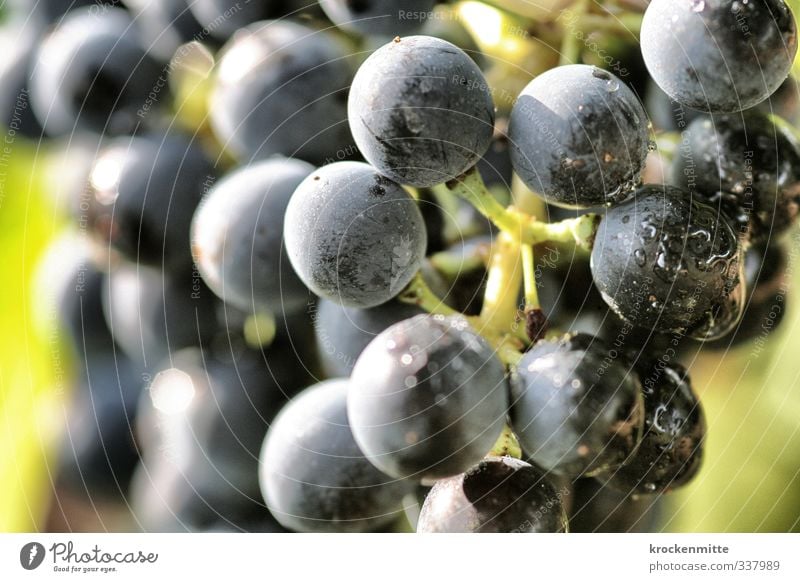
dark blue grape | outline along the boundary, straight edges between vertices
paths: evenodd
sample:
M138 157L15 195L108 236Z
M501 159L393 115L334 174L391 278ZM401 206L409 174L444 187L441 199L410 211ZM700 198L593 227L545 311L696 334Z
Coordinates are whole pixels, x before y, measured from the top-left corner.
M423 313L419 307L396 301L390 301L378 306L366 309L346 307L322 298L318 304L315 326L316 343L325 375L332 377L340 377L349 376L360 354L375 337L393 324Z
M514 170L529 188L553 204L571 207L588 207L619 202L627 197L638 182L648 153L648 133L646 113L634 92L611 73L588 65L568 65L552 69L540 75L528 84L514 104L509 123L509 139Z
M735 313L729 318L727 314L740 308L740 270L742 251L738 238L727 220L711 207L693 200L689 192L669 186L646 185L637 190L634 199L609 209L597 232L592 253L591 268L594 281L606 302L620 317L634 325L665 332L686 332L699 339L710 339L724 335L734 326L740 313ZM737 306L730 308L729 302L736 302Z
M5 144L12 144L18 134L38 140L42 135L42 127L34 113L30 101L30 92L29 71L32 55L41 39L32 31L4 30L0 37L0 48L5 56L0 66L0 127L5 128Z
M310 532L353 532L373 530L401 516L403 496L413 491L414 484L386 476L371 465L359 450L348 423L347 406L348 381L344 380L332 380L310 387L290 402L274 421L265 439L260 460L260 480L262 493L270 510L279 522L289 529Z
M426 245L426 236L423 219L414 200L402 187L381 175L367 164L356 162L338 162L320 168L303 181L290 200L284 224L284 237L289 258L300 279L316 294L346 306L372 307L388 301L400 293L420 268Z
M112 349L113 337L107 325L103 307L103 298L105 286L105 275L93 261L91 246L81 239L68 235L58 239L49 246L39 266L40 292L44 296L52 292L53 303L47 310L47 315L57 315L59 327L77 363L78 373L82 370L84 362L95 354L104 354ZM51 321L46 321L47 326L53 325Z
M302 18L308 16L317 16L320 12L315 3L308 0L248 0L244 2L240 0L189 0L189 7L197 21L202 25L207 34L221 40L226 40L232 37L234 33L247 26L258 21L283 17Z
M646 89L645 105L647 112L652 123L656 129L667 131L681 131L687 128L692 121L703 115L700 111L689 108L669 97L651 78Z
M487 187L497 186L506 189L511 188L513 169L510 154L510 147L508 136L501 134L496 134L493 139L490 146L477 165L483 180Z
M425 312L420 307L396 300L392 300L375 307L364 309L347 307L325 299L319 299L314 320L314 329L317 350L325 375L329 377L346 377L350 375L357 359L361 353L376 336L394 324ZM426 261L419 272L431 289L449 306L454 295L431 265Z
M771 120L765 112L749 111L742 114L709 117L705 116L694 121L683 135L682 146L674 159L671 171L671 182L692 192L694 196L726 215L739 231L753 243L761 243L780 236L795 222L800 204L800 147L794 137Z
M294 311L308 304L308 292L293 270L285 251L283 241L283 225L286 208L295 189L315 169L307 163L290 159L275 159L261 162L236 170L217 183L203 201L195 214L192 226L192 246L194 258L203 279L218 296L228 303L246 312L257 310L278 311Z
M261 499L258 481L258 456L266 432L276 413L309 379L283 347L262 352L255 350L210 350L188 349L174 353L154 377L139 407L137 430L143 453L143 466L134 481L131 504L140 523L146 531L176 531L207 528L217 523L247 530L256 521L269 531L282 531L271 518Z
M101 152L94 161L87 188L79 204L79 221L88 227L99 241L117 251L127 259L141 264L159 265L186 270L191 264L190 231L192 216L206 190L213 184L217 172L198 144L181 135L172 134L127 138L119 138Z
M116 342L130 358L143 365L151 366L159 362L168 354L189 346L204 346L221 328L216 316L217 299L195 272L183 272L165 273L157 269L129 264L123 264L108 273L104 293L106 320Z
M412 36L390 42L375 52L362 64L353 81L348 102L348 121L357 145L365 158L383 174L400 183L421 187L428 187L454 179L476 164L488 148L492 138L495 116L493 103L488 87L479 68L461 49L444 40L425 36Z
M330 20L338 27L345 31L367 36L379 35L388 36L407 35L415 32L422 27L425 21L425 16L432 11L436 0L320 0L320 5Z
M502 431L508 407L507 386L504 367L486 342L462 318L421 315L394 325L376 337L361 354L352 373L348 409L352 429L360 448L375 466L391 476L431 480L452 476L470 469L488 453Z
M634 498L614 490L596 479L590 478L583 478L575 480L570 501L569 524L571 533L658 533L663 513L663 504L660 497Z
M561 496L547 480L543 471L523 461L509 457L488 457L463 474L438 481L427 496L420 515L417 531L421 533L555 533L567 531L567 521L562 502Z
M636 495L663 493L686 484L698 472L702 459L702 447L705 437L705 421L701 405L693 392L686 370L677 364L663 365L663 361L641 366L640 373L643 388L645 429L641 445L635 454L625 465L606 476L608 485L626 494Z
M117 8L98 10L84 8L70 13L41 43L31 73L31 104L38 119L48 134L58 136L80 131L117 135L132 133L146 116L145 106L162 73L162 69L140 44L134 24L126 12ZM160 96L161 101L169 99L165 94Z
M346 119L346 97L352 74L345 46L331 34L288 21L267 21L254 24L238 32L223 49L218 62L211 101L210 118L212 128L225 147L242 162L278 154L299 158L318 165L335 160L355 156L355 150Z
M62 443L57 462L57 486L91 503L101 500L125 501L128 493L130 482L139 459L139 451L134 439L134 427L136 420L136 408L143 386L139 368L121 353L114 353L112 342L87 354L76 362L77 378L66 416Z
M759 246L750 247L745 256L745 277L747 293L744 312L741 320L730 335L703 345L714 349L729 349L761 338L761 342L779 326L785 317L788 306L789 277L787 252L784 248L776 245L771 245L767 247Z
M730 113L753 107L770 96L788 76L797 50L797 29L791 10L783 0L652 0L645 13L641 29L641 48L648 70L655 81L672 99L695 109L716 113Z
M196 20L188 5L196 0L122 0L134 15L142 43L148 50L164 61L169 60L181 44L195 40L200 41L207 40L208 33L204 33L202 25Z
M551 341L540 341L524 355L518 365L512 392L511 421L523 450L532 462L555 474L575 477L605 472L618 468L630 458L641 441L644 417L640 382L635 373L628 368L627 361L597 338L584 334L575 334Z
M6 0L3 4L3 9L9 11L9 16L16 20L17 25L34 28L40 30L52 25L60 23L70 12L85 8L95 14L103 12L120 5L120 0Z

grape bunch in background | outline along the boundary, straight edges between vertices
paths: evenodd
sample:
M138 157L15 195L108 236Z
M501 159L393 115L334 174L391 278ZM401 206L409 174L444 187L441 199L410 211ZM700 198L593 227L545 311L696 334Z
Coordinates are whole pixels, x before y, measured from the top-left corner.
M76 382L55 481L61 502L50 519L56 528L86 512L117 516L126 527L148 531L451 532L552 532L657 528L658 500L702 471L706 421L685 366L698 349L719 350L754 339L780 322L788 261L782 239L795 222L800 200L800 149L792 124L800 115L791 68L797 48L796 20L783 0L654 0L647 2L552 2L549 11L507 3L396 1L249 2L242 11L225 0L131 0L124 2L18 2L4 25L21 44L3 71L7 125L59 152L76 176L53 203L71 216L67 235L55 242L41 269L75 362ZM494 42L486 27L496 20L505 36ZM593 51L584 40L600 28Z

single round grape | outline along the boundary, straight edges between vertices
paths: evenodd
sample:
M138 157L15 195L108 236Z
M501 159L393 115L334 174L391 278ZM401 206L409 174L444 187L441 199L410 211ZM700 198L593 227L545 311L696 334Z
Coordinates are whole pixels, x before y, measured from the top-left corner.
M283 242L283 225L286 208L295 189L315 168L303 161L288 159L273 159L247 166L234 171L216 184L197 209L192 224L192 246L195 262L203 279L220 298L243 311L266 310L272 312L298 310L308 304L308 292L291 267Z
M260 480L262 493L270 510L279 522L289 529L308 532L353 532L373 530L402 515L402 497L413 490L413 484L384 475L369 463L356 444L348 422L347 409L348 381L339 379L322 382L307 389L289 403L274 421L264 441L260 461Z
M419 16L432 12L436 0L320 0L320 6L331 21L338 27L348 32L366 36L394 36L414 33L424 25L426 18Z
M399 294L420 268L426 245L426 235L422 216L414 200L402 187L381 175L367 164L356 162L338 162L320 168L304 180L293 194L286 211L284 237L288 256L300 279L316 294L346 306L371 307L384 303Z
M428 187L454 179L475 165L491 144L495 117L491 94L479 68L461 49L444 40L426 36L412 36L396 39L377 50L361 65L353 81L348 101L348 119L353 136L363 156L383 174L400 183L420 187Z
M648 69L653 79L672 99L695 109L715 113L732 113L753 107L770 96L788 76L797 50L797 28L792 12L783 0L652 0L646 10L641 27L641 50Z
M600 340L586 334L566 335L558 340L540 341L524 354L517 367L517 374L512 385L511 424L525 453L532 462L555 474L573 477L597 474L618 468L630 458L641 441L644 417L642 405L641 383L635 373L630 371L626 360Z
M562 502L561 496L547 480L543 471L523 461L509 457L488 457L463 474L438 481L427 496L419 517L417 533L557 533L567 531L567 521Z
M93 164L86 190L81 196L78 206L79 221L87 226L101 244L109 246L130 261L151 266L160 265L186 271L191 265L190 232L192 217L204 193L216 179L216 172L199 144L182 135L171 134L117 139L99 153Z
M705 436L705 422L701 404L693 393L687 372L678 364L658 361L640 372L644 395L645 429L641 445L633 457L623 466L607 476L607 484L623 493L635 495L663 493L686 484L698 472L702 459L702 447Z
M107 274L103 293L104 309L107 324L115 341L132 360L142 365L154 365L168 354L185 347L206 345L222 328L215 315L217 299L193 272L166 273L154 268L126 263L122 263Z
M724 213L751 243L761 243L780 236L796 221L800 205L800 146L790 134L771 120L765 112L749 111L741 114L709 117L705 116L694 121L683 135L683 146L673 160L671 182L690 191L700 200Z
M253 24L239 31L223 49L218 59L211 98L210 120L213 130L225 147L242 162L265 158L277 154L299 158L317 165L351 157L356 153L346 119L347 90L353 75L345 46L332 34L289 21L265 21Z
M726 302L740 291L741 244L733 229L726 219L711 207L692 199L691 194L681 189L668 186L645 185L637 190L634 199L609 209L598 229L591 258L591 270L595 283L608 305L623 319L634 325L665 332L686 332L701 339L709 339L726 334L736 322L735 317L724 326L715 329L715 319L722 319L721 310L726 310Z
M31 106L47 134L58 136L80 131L118 135L132 133L147 115L144 107L162 74L161 68L139 43L133 22L124 10L117 8L98 10L89 7L70 12L41 43L31 70ZM165 94L160 96L159 101L166 101L169 97Z
M503 428L508 407L508 395L504 367L486 342L460 317L420 315L394 325L376 337L361 354L353 370L348 398L348 413L356 442L370 461L383 472L399 478L406 477L429 481L462 473L478 463L492 448Z
M567 65L552 69L538 76L525 87L513 107L509 123L509 139L513 169L529 188L553 204L571 207L587 207L619 202L628 197L639 180L648 152L647 116L636 96L619 78L604 70L586 65Z

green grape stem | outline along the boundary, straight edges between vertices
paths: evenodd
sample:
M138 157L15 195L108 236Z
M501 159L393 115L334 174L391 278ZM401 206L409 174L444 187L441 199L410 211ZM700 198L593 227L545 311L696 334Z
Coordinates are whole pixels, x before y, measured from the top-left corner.
M491 221L502 231L514 237L522 244L535 245L547 242L572 243L583 248L591 250L600 217L591 213L554 223L540 222L534 217L510 207L503 207L487 189L477 169L473 168L460 177L446 184L449 190L469 202L484 216Z
M501 232L493 246L489 267L485 293L480 318L485 325L498 330L507 330L515 334L520 327L517 320L518 314L518 294L522 281L522 270L520 262L520 244L516 238L505 232ZM525 339L525 335L517 337Z
M486 187L477 169L473 168L462 176L445 184L446 193L441 185L435 188L439 195L457 196L467 201L501 230L492 248L487 267L488 275L482 309L479 317L466 317L472 327L487 340L505 364L513 368L521 358L521 352L531 341L526 330L528 313L540 310L534 270L534 245L547 242L570 243L584 249L591 250L600 218L597 214L589 214L555 223L547 223L515 208L503 206ZM399 297L401 301L415 305L430 313L448 316L463 315L443 302L428 286L418 273ZM433 257L434 267L453 278L464 268L480 268L483 257L475 257L469 261L444 252ZM524 310L519 309L518 299L520 288L524 289L525 303Z
M538 294L535 277L535 262L534 251L532 245L521 245L521 249L523 272L523 280L525 304L526 310L531 309L540 309Z
M493 456L497 457L508 456L518 459L522 459L522 449L516 436L508 424L506 424L499 438L487 456Z
M509 366L515 366L521 358L521 351L525 345L522 337L512 337L506 329L499 329L487 323L482 316L468 317L445 304L430 288L419 272L398 296L398 300L419 307L429 313L436 315L464 317L473 329L483 337L493 348L503 363Z
M430 256L428 260L437 272L442 275L449 281L455 281L463 274L473 272L486 267L489 254L489 243L485 245L478 245L468 254L451 251L442 251Z

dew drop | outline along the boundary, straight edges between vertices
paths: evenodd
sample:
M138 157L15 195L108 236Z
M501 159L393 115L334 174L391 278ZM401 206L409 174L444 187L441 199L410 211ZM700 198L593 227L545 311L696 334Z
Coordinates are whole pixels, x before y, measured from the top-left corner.
M646 252L642 249L636 249L633 254L635 262L639 267L643 267L646 262Z
M619 90L620 86L619 82L615 80L611 79L609 79L606 83L606 88L607 92L612 93L613 93Z
M691 3L691 9L692 11L697 13L702 12L705 8L705 1L703 0L692 0Z

